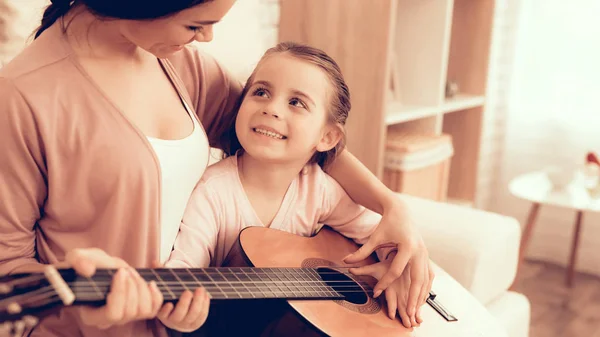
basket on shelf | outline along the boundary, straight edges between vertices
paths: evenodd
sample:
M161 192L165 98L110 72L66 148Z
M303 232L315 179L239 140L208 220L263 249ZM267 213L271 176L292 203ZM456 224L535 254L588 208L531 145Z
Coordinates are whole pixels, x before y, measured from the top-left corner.
M384 184L394 191L438 201L446 201L447 195L450 160L454 152L450 135L444 134L438 135L401 132L388 132L384 163L384 173L383 180Z

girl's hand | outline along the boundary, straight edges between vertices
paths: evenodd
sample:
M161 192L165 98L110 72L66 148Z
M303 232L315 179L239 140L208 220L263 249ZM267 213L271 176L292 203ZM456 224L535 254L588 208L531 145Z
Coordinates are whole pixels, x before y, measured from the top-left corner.
M191 332L200 328L206 321L208 316L210 303L210 295L206 292L204 288L197 288L193 293L190 291L185 291L178 300L176 305L169 303L164 304L160 310L157 316L162 323L169 328L182 332ZM153 268L163 268L164 266L156 260L153 264Z
M190 291L185 291L180 298L175 306L171 303L164 304L157 316L164 325L172 329L182 332L191 332L197 330L206 322L208 315L210 302L210 298L207 292L202 288L197 288L193 293Z
M109 293L106 300L106 305L99 308L82 307L81 318L85 324L103 329L137 320L150 319L156 317L163 300L162 295L154 282L147 283L141 276L122 259L110 256L100 249L94 248L87 249L76 249L66 254L66 261L78 274L88 277L92 276L98 268L118 268L117 272L113 277Z
M420 235L408 217L408 212L401 200L396 198L385 210L382 218L377 228L365 244L354 253L343 259L347 263L355 263L363 260L380 247L392 246L397 248L397 252L394 256L390 266L381 277L374 289L374 297L377 297L397 279L402 276L405 270L410 266L410 289L408 293L408 316L414 316L418 305L426 300L430 290L434 275L429 262L428 252ZM369 274L366 270L373 267L366 266L352 269L358 274Z

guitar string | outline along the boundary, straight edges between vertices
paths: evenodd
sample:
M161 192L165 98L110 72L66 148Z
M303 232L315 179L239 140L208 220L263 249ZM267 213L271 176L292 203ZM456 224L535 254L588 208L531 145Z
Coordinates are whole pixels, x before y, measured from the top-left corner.
M215 286L203 286L212 290L218 290L215 294L222 294L227 297L230 294L240 296L240 293L247 294L245 293L254 294L244 285L248 284L251 287L256 287L258 291L254 293L264 296L265 290L260 288L258 284L265 286L270 285L275 285L281 290L266 289L272 293L280 293L284 294L289 291L294 292L314 293L316 289L310 289L306 287L314 287L313 283L324 284L319 287L330 287L332 290L317 289L316 291L337 291L323 280L290 280L232 281L219 281L211 282ZM344 293L361 292L373 293L370 285L364 282L351 280L337 280L335 284L344 283L353 283L350 286L342 285L337 286L350 289L339 290ZM96 284L92 285L84 281L76 282L70 282L71 286L79 288L84 287L77 293L81 297L98 295L99 289L96 288L100 283L90 280ZM157 282L158 287L168 290L172 290L179 291L184 289L188 290L187 285L198 285L198 282L185 281L183 282L175 281ZM239 291L235 288L231 291L223 291L218 285L223 284L235 285L240 284L245 286L246 290ZM274 271L272 270L282 271L275 268L259 268L257 273L257 268L236 268L237 271L251 271L257 276L262 276L258 272L263 270ZM219 275L224 276L236 275L232 268L224 272L218 269L213 269L205 268L204 273L216 270L215 276ZM15 284L23 283L27 280L34 279L40 280L44 277L29 276L10 283ZM313 271L315 276L331 274L342 274L339 272L323 272L319 273L314 269L302 268L305 270ZM43 297L46 295L43 290L51 287L47 286L43 288L38 289L33 293ZM34 301L38 298L30 294L22 294L16 298L28 297L29 301ZM289 289L289 284L293 287L303 286L308 289L306 291L299 289ZM155 270L140 270L142 274L150 271L156 277ZM11 300L13 303L16 297L0 300L0 303ZM289 277L285 273L276 274L273 276L282 276ZM87 292L89 287L95 288L93 292ZM282 290L281 285L288 287L288 290ZM172 270L169 270L169 274L173 275ZM238 275L246 277L248 275L240 274ZM53 288L48 291L53 294ZM295 279L297 275L292 274L292 275ZM361 285L368 289L360 288ZM299 268L291 268L295 271ZM255 283L253 285L245 282ZM288 272L291 269L286 268ZM267 272L265 276L269 276Z
M269 281L257 282L253 281L254 285L242 282L228 282L224 281L210 282L213 284L205 284L203 287L210 291L215 289L217 293L231 294L241 293L260 294L266 291L282 293L295 292L313 293L326 291L347 293L356 292L364 292L371 293L370 285L366 284L366 290L360 286L365 284L355 283L348 285L333 286L321 281L291 281ZM89 294L96 295L100 292L102 296L104 290L108 291L111 281L104 284L96 282L93 284L87 281L68 282L71 289L77 291L78 295L84 296ZM158 289L179 291L184 290L189 290L188 285L197 286L198 282L186 282L169 281L165 282L157 282ZM27 296L31 298L36 295L44 295L44 292L55 292L51 286L45 286L32 292L19 295L0 300L0 304L7 302L11 302ZM223 291L219 285L228 284L232 286L230 291ZM241 285L247 289L238 290L235 286ZM260 286L273 288L273 284L280 289L261 288ZM256 292L250 291L248 287L257 288ZM288 289L282 289L281 286L286 286ZM304 287L306 290L299 289L298 287ZM340 281L339 283L351 281ZM317 289L313 289L316 284ZM290 287L298 289L290 289Z
M22 307L30 303L38 302L37 305L42 306L56 300L61 299L51 287L47 286L44 288L49 288L33 297L31 294L23 294L26 298L18 302ZM304 299L317 298L322 299L333 298L336 296L327 296L332 294L327 294L324 296L320 296L314 292L307 291L308 295L298 294L298 296L293 296L285 295L286 291L277 290L273 291L271 289L270 293L274 296L269 296L262 293L260 298L280 298L293 300L295 298L300 298ZM220 290L213 293L209 291L214 298L220 298L220 296L224 296L224 298L241 298L241 294L252 293L243 291L239 292L233 291L226 291ZM77 299L82 300L87 299L91 301L98 300L98 291L91 291L89 292L75 289L77 292ZM338 294L342 295L352 293L363 293L372 294L372 291L364 291L360 289L356 290L344 291ZM6 302L10 299L0 300L0 304ZM9 302L14 303L14 298ZM281 297L277 295L281 293ZM3 307L1 304L0 308Z
M0 307L4 307L3 303L7 302L12 303L21 298L32 295L36 295L38 293L45 293L43 292L49 289L47 288L53 288L50 286L44 286L46 287L39 288L29 293L25 293L3 299L0 299ZM51 292L54 289L50 289Z
M372 291L370 284L363 282L356 282L349 280L333 281L335 285L328 284L326 281L316 280L263 280L259 281L208 281L202 285L195 281L162 281L156 282L157 286L177 290L184 289L188 289L190 285L193 286L208 288L218 288L223 285L231 285L233 290L238 290L236 286L246 287L246 291L242 289L244 293L249 292L247 287L256 288L260 291L269 290L263 287L284 286L288 287L288 291L295 291L293 289L289 289L290 285L293 288L304 287L311 291L323 291L323 289L308 289L310 287L326 287L334 290L338 288L351 289L360 289L360 291ZM112 281L101 282L90 280L92 281L74 281L67 283L73 288L84 288L86 289L91 288L95 290L94 292L99 293L94 287L109 287ZM40 292L44 289L51 288L51 286L45 286L27 294L31 295ZM12 299L19 298L26 294L23 294L11 297ZM0 303L7 301L9 299L3 299ZM299 288L295 290L302 291Z

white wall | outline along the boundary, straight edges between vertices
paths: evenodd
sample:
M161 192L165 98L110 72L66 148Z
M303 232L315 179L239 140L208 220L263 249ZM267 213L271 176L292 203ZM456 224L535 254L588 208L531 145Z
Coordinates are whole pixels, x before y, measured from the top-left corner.
M279 2L275 0L238 0L223 20L214 27L214 38L212 42L206 43L196 43L199 47L215 56L219 61L236 75L240 80L245 81L266 49L275 45L277 41L277 29L279 18Z
M9 61L30 41L30 37L35 28L39 25L43 10L49 1L47 0L0 0L0 65Z
M506 125L506 133L499 189L491 209L516 217L524 223L530 203L511 196L506 187L510 179L521 173L551 165L557 165L575 168L583 163L586 150L600 151L600 22L600 1L594 0L531 0L522 2L514 66ZM575 213L569 210L547 207L542 207L527 256L563 264L568 262ZM585 213L578 262L578 269L600 275L600 214Z
M476 207L489 210L493 208L497 192L501 182L499 178L504 148L504 140L506 133L506 119L508 107L509 91L511 79L513 73L516 35L518 30L518 18L520 7L520 0L496 0L491 45L487 89L487 98L483 121L482 142L480 152L480 160L478 170L477 193Z

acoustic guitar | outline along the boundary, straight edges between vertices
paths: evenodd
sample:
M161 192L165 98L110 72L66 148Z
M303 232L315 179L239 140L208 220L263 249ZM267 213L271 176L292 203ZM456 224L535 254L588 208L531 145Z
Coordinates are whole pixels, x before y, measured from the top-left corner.
M242 255L252 267L217 267L190 269L136 269L146 281L155 280L166 301L175 302L185 290L193 290L201 285L210 293L211 301L285 299L293 309L315 328L330 336L409 336L412 329L405 328L398 319L392 320L387 316L383 296L375 299L371 296L376 280L370 277L352 275L348 271L349 267L376 263L375 259L371 257L351 266L341 262L343 258L359 248L354 242L325 227L314 237L303 237L278 230L260 227L248 227L241 232L238 240ZM115 269L100 269L90 278L79 276L71 269L57 269L49 265L44 273L16 274L0 278L0 330L8 330L17 335L26 327L34 325L44 316L64 306L77 305L104 305ZM427 302L449 321L457 320L437 300L432 293Z

